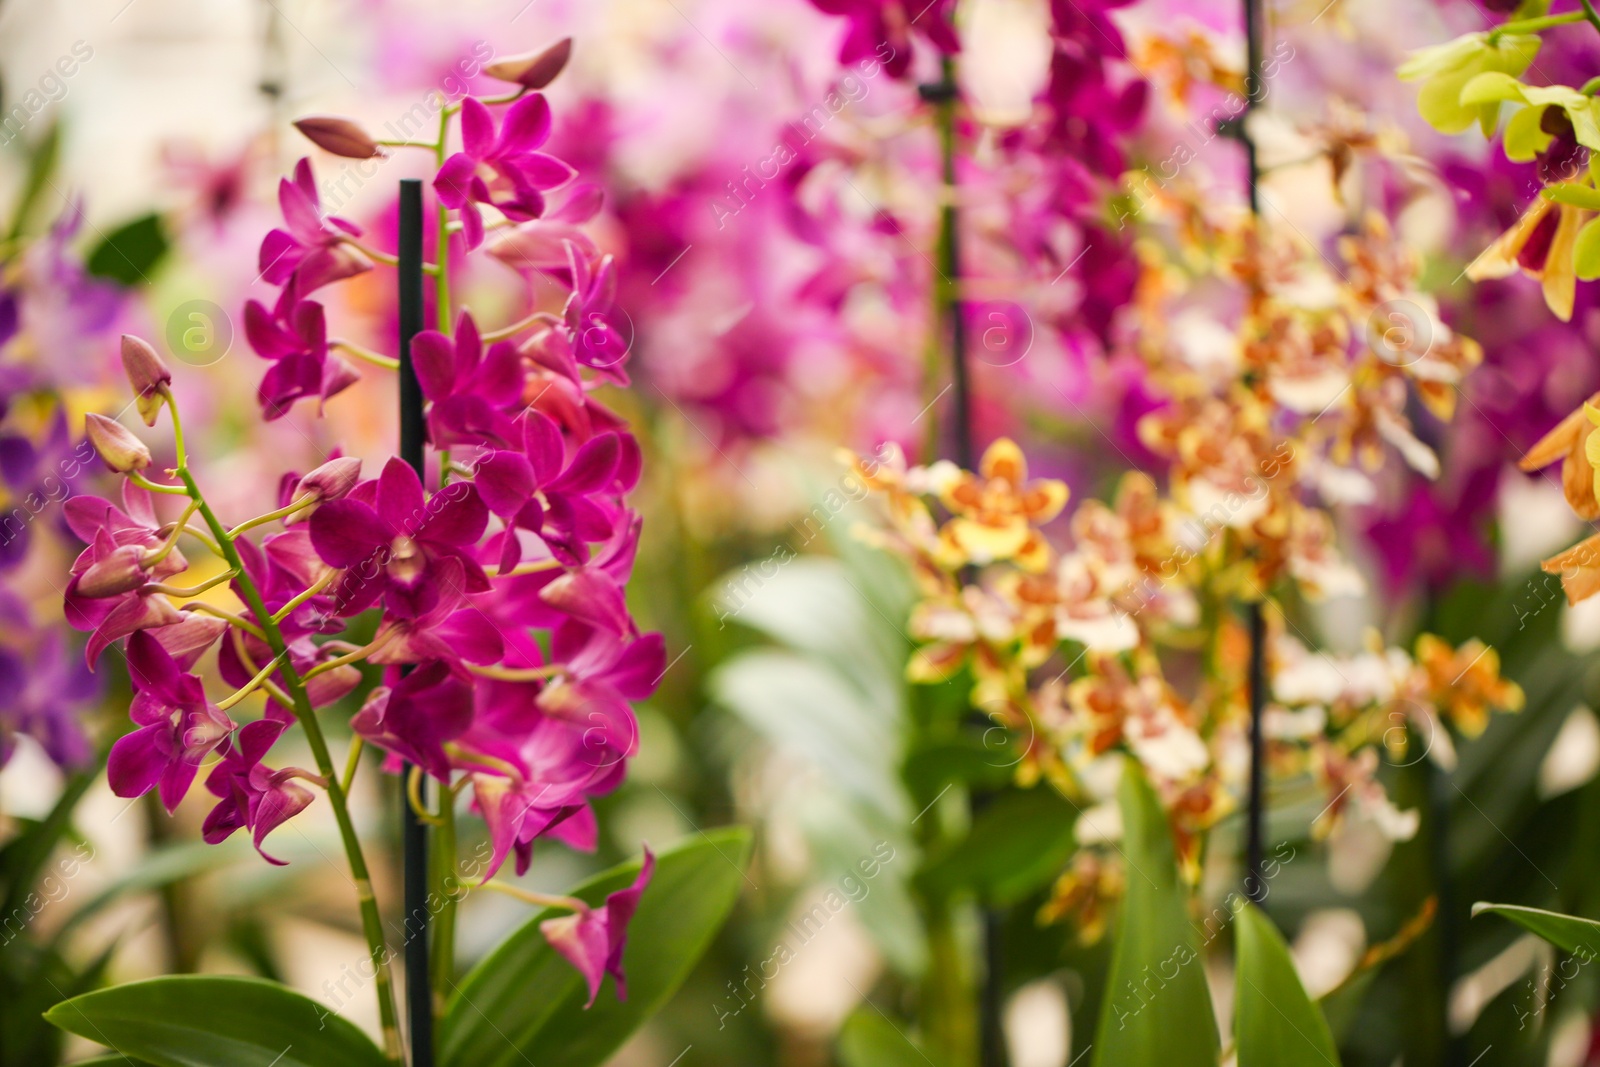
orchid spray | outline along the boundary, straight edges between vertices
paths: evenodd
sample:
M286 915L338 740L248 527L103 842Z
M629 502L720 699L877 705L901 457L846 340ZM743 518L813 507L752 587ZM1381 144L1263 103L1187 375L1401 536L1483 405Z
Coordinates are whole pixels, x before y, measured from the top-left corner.
M202 768L215 803L203 826L210 843L244 829L269 863L268 836L320 798L331 808L355 886L381 1020L381 1050L363 1045L359 1061L402 1062L404 1052L379 901L348 797L365 745L381 750L386 771L409 767L408 802L432 831L432 995L441 1020L439 1062L494 1062L535 1040L546 1055L561 1011L594 1005L607 974L623 999L629 926L657 867L651 851L586 895L546 896L495 877L509 858L521 875L541 837L593 851L599 832L590 800L618 788L639 741L632 704L651 695L666 665L661 635L641 633L624 601L641 525L625 498L641 478L641 451L621 418L594 395L599 385L627 385L625 346L608 326L615 263L572 241L545 273L566 288L565 302L488 329L451 299L452 255L476 252L493 230L532 235L556 219L564 233L599 209L598 190L574 184L572 167L541 150L552 122L543 89L566 65L569 41L539 53L499 61L486 72L513 85L504 95L440 103L436 141L379 142L348 120L318 116L297 124L314 143L337 155L367 159L392 149L428 151L435 162L436 262L423 265L432 282L437 327L417 335L409 351L425 401L431 492L410 464L392 457L374 478L363 478L359 459L338 455L305 475L284 475L274 510L227 522L209 504L162 358L147 342L125 336L121 356L145 424L170 426L174 464L158 472L148 447L118 421L91 414L87 432L105 465L125 478L121 505L89 496L70 501L67 516L87 547L74 564L66 596L69 621L89 632L89 663L120 643L133 679L132 730L113 745L107 772L114 792L128 798L156 790L170 812L188 795ZM258 392L263 419L278 419L303 400L322 410L368 366L397 370L399 358L330 337L319 289L397 261L365 243L358 225L323 212L309 159L278 190L285 223L261 243L261 276L281 290L272 307L252 300L243 311L250 344L269 365ZM459 899L476 888L497 889L546 910L459 987L453 938ZM458 865L456 817L462 796L486 825L491 852L475 885ZM363 661L384 668L349 723L353 738L343 762L336 760L325 725L331 706L363 686ZM505 972L551 950L568 960L582 989L557 984L536 1012L539 982ZM733 901L707 874L679 919L706 939ZM694 954L650 968L647 1004L631 1010L634 1024L680 980ZM275 743L298 726L314 758L311 768L274 765ZM222 559L222 573L192 586L176 584L195 546ZM451 1004L488 1002L509 1016L455 1023ZM80 999L59 1007L51 1020L71 1030L96 1013ZM216 677L232 691L213 700L200 663L214 649ZM614 1025L584 1047L601 1057L628 1032ZM344 639L352 620L376 612L371 640ZM438 782L438 806L424 804L423 777ZM261 717L243 715L252 694L265 695ZM468 996L476 980L511 984ZM235 605L204 594L226 584ZM480 1030L496 1048L473 1051ZM367 1041L341 1028L330 1039ZM410 1062L434 1062L413 1046Z
M1477 345L1429 315L1426 345L1370 328L1389 307L1436 308L1420 290L1421 260L1376 213L1325 253L1289 227L1274 226L1182 175L1137 204L1139 276L1121 352L1141 360L1156 406L1138 421L1139 437L1158 469L1125 473L1110 498L1070 505L1064 481L1032 475L1023 448L1006 437L992 441L972 470L946 461L913 465L896 449L851 462L854 476L882 498L885 520L866 535L908 561L921 591L907 627L917 646L906 671L913 683L959 686L1011 739L1016 786L1047 788L1067 800L1066 864L1039 918L1073 921L1083 942L1102 937L1114 901L1122 915L1095 1043L1094 1063L1216 1062L1220 1046L1201 969L1169 966L1193 961L1204 947L1188 913L1218 829L1249 795L1251 691L1264 696L1261 766L1280 802L1305 797L1319 838L1345 832L1359 822L1394 840L1414 835L1420 815L1392 803L1378 774L1383 759L1452 761L1453 738L1479 735L1493 711L1517 711L1524 697L1481 641L1456 647L1424 634L1409 654L1373 635L1367 650L1352 657L1310 652L1308 602L1362 592L1363 576L1339 553L1332 506L1371 496L1374 476L1394 456L1432 476L1440 463L1417 433L1417 420L1450 418L1460 381L1481 359ZM1252 635L1233 612L1239 602L1259 605L1263 687L1252 683ZM1278 854L1248 881L1245 895L1259 900L1285 857ZM1280 937L1241 900L1238 914L1250 937ZM1162 1012L1144 1012L1140 984L1160 972ZM1334 1061L1325 1025L1319 1034L1289 1036ZM1383 949L1396 953L1428 923L1425 912ZM1241 960L1240 1002L1266 988Z

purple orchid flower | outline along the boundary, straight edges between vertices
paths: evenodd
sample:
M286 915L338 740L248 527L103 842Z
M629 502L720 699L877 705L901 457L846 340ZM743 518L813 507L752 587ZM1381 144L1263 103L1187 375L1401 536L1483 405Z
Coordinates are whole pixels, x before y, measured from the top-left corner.
M182 801L207 754L228 743L234 723L207 699L200 678L183 670L161 644L149 634L139 630L129 638L127 650L130 678L136 690L129 714L138 728L114 742L107 763L108 778L115 795L126 798L139 797L156 787L169 814Z
M449 448L464 444L475 445L485 440L506 443L516 435L512 422L503 412L521 402L526 375L521 359L512 343L503 340L490 345L485 353L475 321L464 311L458 318L454 340L439 331L423 331L413 340L412 353L418 379L425 397L433 403L429 413L430 437L435 448Z
M202 831L205 842L216 845L240 828L249 828L257 852L271 864L283 866L286 862L263 851L263 840L273 830L303 810L314 800L311 791L293 781L306 773L293 767L275 771L260 762L292 720L288 712L269 700L266 718L246 724L238 730L237 743L229 746L222 759L211 771L205 783L208 790L220 798L204 821Z
M912 31L918 31L943 54L952 54L960 50L959 41L950 25L949 11L954 0L932 0L908 4L900 0L812 0L815 7L827 14L848 19L848 27L838 53L838 63L845 65L876 58L892 78L901 79L907 75L912 57Z
M591 270L589 260L570 241L567 246L568 260L573 282L572 292L565 305L563 315L574 362L598 371L619 385L626 385L630 382L622 366L632 345L616 324L616 300L617 286L614 258L608 254Z
M565 563L582 563L588 556L582 545L607 540L614 532L618 509L592 499L601 494L621 496L637 483L641 465L637 442L628 434L604 433L587 440L568 461L565 442L555 422L541 412L531 411L522 418L522 450L499 449L487 452L476 463L475 482L489 510L506 521L507 527L501 541L500 568L507 571L522 559L525 550L516 532L523 529L538 537L555 557Z
M372 269L372 263L365 254L350 245L345 239L361 235L361 229L353 223L335 216L324 216L309 159L301 158L296 166L293 180L280 179L279 202L288 229L273 229L264 238L259 255L259 269L262 278L272 285L287 286L300 296L306 295L325 285Z
M471 686L453 675L446 664L436 661L421 666L402 677L395 678L399 671L390 668L391 684L375 689L351 722L356 732L384 750L418 766L441 781L449 781L451 762L443 747L467 730L473 717L473 694Z
M610 974L615 981L618 999L626 1000L626 986L622 960L626 943L627 928L637 908L639 900L654 874L654 856L647 847L639 875L629 887L609 895L602 906L541 922L540 929L553 948L567 959L584 976L590 995L586 1007L593 1004L605 975Z
M367 608L382 594L387 609L397 616L418 617L469 592L487 592L489 580L470 552L487 527L488 513L474 486L466 482L454 483L428 499L415 472L399 458L391 458L370 494L364 484L345 498L320 505L308 524L312 544L325 563L346 572L334 586L334 600L341 615L351 615Z
M246 335L254 352L273 363L258 388L258 398L265 420L272 421L285 415L296 400L307 397L317 397L319 416L326 400L354 383L361 376L348 362L329 348L323 305L313 300L296 301L292 289L286 289L271 313L257 300L248 301L244 310Z
M76 629L92 632L86 648L86 660L92 668L105 648L115 641L142 629L172 625L182 616L165 596L145 592L143 585L187 570L188 563L176 547L154 566L144 563L146 553L164 543L149 492L127 481L123 487L125 511L100 498L91 496L70 498L63 507L69 529L89 545L74 562L65 595L65 619Z
M62 768L80 769L93 761L93 749L77 718L83 707L99 695L101 684L78 658L71 655L59 629L37 627L26 603L8 590L0 589L0 623L6 647L0 650L0 768L9 761L19 735L33 736L53 762Z
M571 166L556 157L537 151L548 139L551 131L551 111L543 95L535 92L521 98L507 110L498 132L490 108L471 96L463 100L461 114L463 149L446 160L433 182L441 203L460 212L468 249L475 249L483 242L484 226L477 205L492 204L511 220L524 221L539 218L545 210L544 192L565 185L577 174Z

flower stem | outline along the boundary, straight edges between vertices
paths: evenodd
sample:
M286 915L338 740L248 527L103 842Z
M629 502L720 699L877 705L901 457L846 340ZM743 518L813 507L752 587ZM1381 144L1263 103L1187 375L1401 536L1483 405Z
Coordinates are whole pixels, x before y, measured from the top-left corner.
M246 633L264 641L268 638L265 631L241 616L209 603L203 602L195 602L184 605L180 610L207 614L222 619Z
M227 530L209 507L187 467L181 464L177 472L207 527L211 530L225 559L236 572L241 597L260 624L264 640L275 657L282 660L281 670L293 709L305 733L319 772L323 779L357 891L363 929L374 971L374 983L378 1000L385 1058L398 1065L402 1059L396 1007L389 971L389 957L371 878L349 809L345 792L335 773L329 749L302 681L287 655L287 646L281 631L252 580ZM169 403L176 434L178 425L177 405Z
M280 656L272 660L264 667L248 682L234 693L216 703L216 709L226 711L233 707L267 681L270 674L277 669L284 657Z
M575 898L534 892L512 884L495 880L491 880L475 888L493 890L536 906L561 909L579 913L587 912L590 906Z
M136 471L131 471L127 476L133 483L151 492L172 495L187 495L182 486L174 486L164 485L152 482Z
M152 583L145 586L145 591L160 593L170 597L185 598L192 598L208 590L231 580L236 576L233 571L227 570L194 586L184 587L169 586L163 583Z
M324 590L332 581L338 572L330 569L308 588L284 604L272 617L274 622L281 622L301 606Z
M1588 20L1593 22L1593 10L1591 0L1584 0L1584 6L1588 11L1576 11L1560 14L1543 16L1508 22L1490 32L1489 39L1491 43L1496 42L1503 35L1512 34L1535 33L1546 29Z
M318 501L319 497L313 493L299 498L283 508L261 515L240 524L229 531L229 538L235 538L240 534L248 530L291 515Z
M436 252L437 268L434 274L437 329L441 332L450 333L451 300L449 274L449 226L448 209L435 197L437 224L437 243ZM450 117L453 112L450 107L441 109L439 133L435 149L436 166L441 168L446 160ZM477 210L469 205L466 210Z
M382 648L393 638L395 631L391 630L382 637L345 655L317 664L303 676L306 681L345 665L349 665L367 658Z
M330 343L330 347L335 348L367 363L388 370L397 370L399 366L399 360L393 357L387 356L343 340L335 340Z

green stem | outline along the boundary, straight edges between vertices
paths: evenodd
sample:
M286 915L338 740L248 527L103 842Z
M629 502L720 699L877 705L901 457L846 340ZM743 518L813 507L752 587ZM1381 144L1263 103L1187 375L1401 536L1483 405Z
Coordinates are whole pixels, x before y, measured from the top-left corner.
M447 334L450 330L451 295L448 273L449 267L449 221L447 208L435 198L437 219L437 244L436 253L437 269L434 275L437 329ZM439 133L435 153L437 166L442 167L446 159L450 111L447 107L441 111ZM469 206L468 210L477 210Z
M455 981L454 956L456 910L461 890L456 865L455 791L444 787L440 789L433 846L429 853L433 891L440 903L439 910L434 919L434 936L430 951L431 985L434 992L434 1007L436 1016L442 1017L445 1000L442 990L453 988Z
M1583 0L1586 11L1578 11L1519 20L1503 24L1489 33L1489 43L1495 43L1504 35L1512 34L1533 33L1558 26L1572 24L1587 20L1593 22L1591 0Z
M1600 13L1597 13L1593 0L1582 0L1583 17L1598 31L1600 31Z
M185 464L176 471L228 563L237 573L238 592L260 625L266 642L274 657L282 660L281 673L318 768L323 779L357 891L363 929L374 969L385 1057L393 1063L402 1063L396 1008L389 970L389 951L385 943L382 924L367 864L349 811L347 798L337 774L325 739L301 679L287 655L287 646L281 631L250 576L229 533L207 503ZM182 441L176 405L170 404L177 440Z

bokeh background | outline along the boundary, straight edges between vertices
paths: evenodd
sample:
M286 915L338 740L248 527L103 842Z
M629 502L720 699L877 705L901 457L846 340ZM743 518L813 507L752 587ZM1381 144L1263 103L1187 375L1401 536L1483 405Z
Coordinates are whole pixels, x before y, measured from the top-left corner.
M646 448L645 535L633 593L641 624L667 633L669 669L641 714L641 750L626 787L603 802L598 856L541 848L527 883L554 890L651 843L738 821L758 828L758 847L735 918L672 1004L617 1056L618 1065L826 1064L851 1013L919 987L937 955L917 877L927 867L907 724L918 702L903 680L910 587L898 564L860 543L836 450L939 438L943 396L927 375L937 144L912 79L838 63L843 24L803 0L0 0L0 220L9 231L0 282L21 309L0 361L48 376L78 413L120 407L115 336L131 330L190 352L175 382L222 504L241 514L270 507L282 469L307 469L336 447L372 460L389 454L395 431L389 381L374 375L350 390L335 427L303 405L269 426L253 410L262 365L245 344L237 309L261 291L254 251L276 219L275 185L303 154L315 158L324 203L390 248L396 180L426 175L402 154L378 163L320 156L288 123L310 112L349 115L384 137L412 131L429 92L479 84L483 62L574 36L572 67L552 90L558 152L609 193L588 238L618 257L635 388L624 401ZM1475 286L1459 276L1466 261L1515 217L1534 180L1475 141L1439 138L1415 118L1414 90L1392 76L1406 50L1488 22L1474 3L1296 0L1268 5L1281 66L1255 124L1269 214L1319 242L1347 229L1362 204L1394 208L1403 237L1423 252L1447 322L1485 345L1453 424L1421 424L1443 467L1437 481L1387 470L1372 499L1339 515L1370 592L1316 609L1326 645L1356 650L1370 626L1399 644L1421 629L1494 643L1529 705L1462 749L1453 768L1407 757L1382 771L1396 801L1423 812L1423 833L1397 846L1371 833L1311 842L1307 809L1284 808L1273 835L1299 849L1270 900L1314 993L1434 897L1440 917L1410 952L1380 970L1335 1020L1350 1063L1590 1063L1600 985L1588 970L1555 985L1547 952L1507 927L1472 926L1464 909L1483 897L1593 913L1600 840L1600 725L1594 716L1600 599L1570 610L1536 561L1577 536L1557 478L1513 469L1530 444L1599 386L1600 305L1584 285L1571 323L1558 323L1522 279ZM1016 436L1041 468L1086 495L1102 492L1118 470L1153 464L1132 426L1151 403L1127 345L1141 263L1137 242L1091 187L1164 165L1217 197L1243 198L1239 146L1214 128L1219 87L1242 63L1237 5L1219 0L1062 1L1052 26L1062 104L1042 149L1028 128L976 131L963 173L978 439ZM95 964L116 981L184 969L274 975L371 1027L353 967L364 956L326 810L314 809L278 836L286 868L267 868L243 841L198 845L199 804L171 822L153 803L120 801L95 781L77 810L83 857L35 919L70 974ZM1064 1067L1108 951L1036 920L1037 892L1009 912L1006 1017L1015 1067ZM9 580L21 608L6 622L29 657L77 655L29 644L57 624L68 541L36 536ZM35 740L23 737L0 777L0 820L45 818L68 783ZM999 34L963 61L968 90L1003 112L1039 63L1035 48ZM329 298L354 341L379 344L393 332L392 295L362 277ZM523 914L519 903L473 896L463 910L461 956L475 959ZM485 269L466 281L467 304L491 315L512 302L514 278ZM1542 55L1551 81L1584 82L1600 53ZM90 737L107 737L121 714L116 683L83 713ZM376 834L396 816L369 776L355 802ZM773 162L792 123L808 131L797 159ZM380 898L395 897L393 855L378 858ZM63 665L41 707L82 681ZM950 936L974 946L977 920L964 912ZM913 72L932 80L937 63L921 48Z

